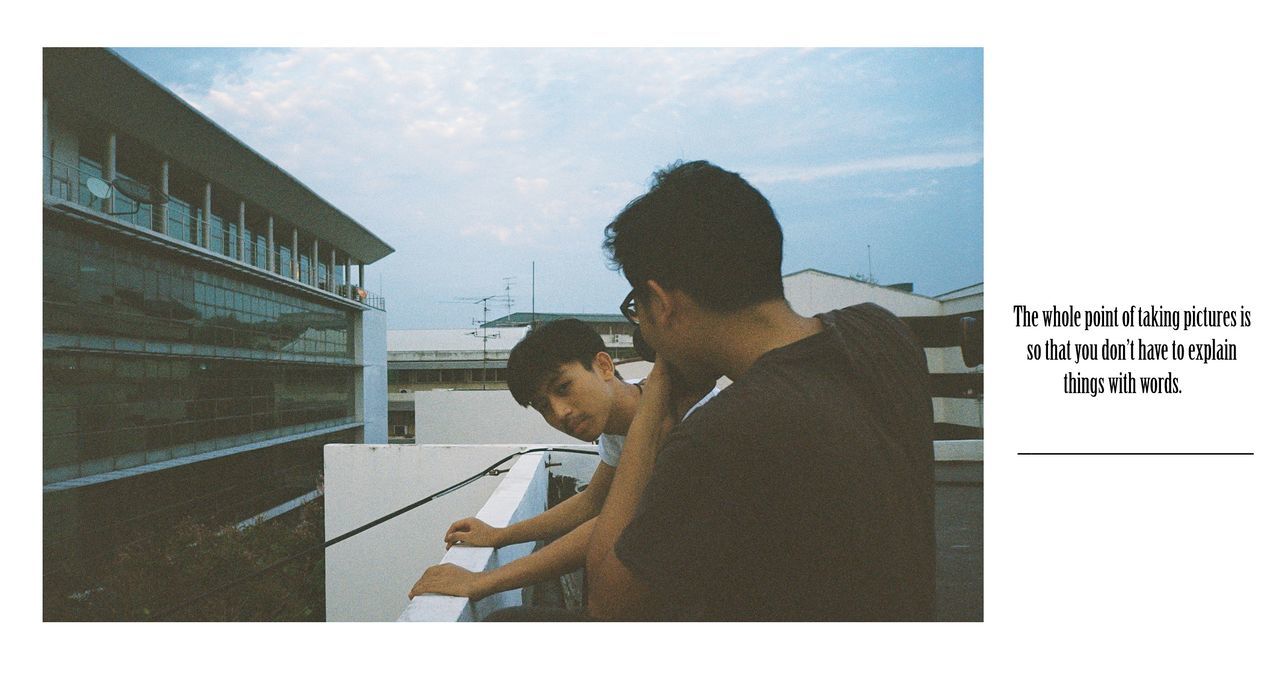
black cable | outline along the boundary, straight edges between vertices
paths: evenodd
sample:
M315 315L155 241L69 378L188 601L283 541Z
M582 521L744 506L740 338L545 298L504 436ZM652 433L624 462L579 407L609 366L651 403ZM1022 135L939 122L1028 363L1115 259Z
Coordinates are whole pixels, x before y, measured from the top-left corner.
M180 604L168 608L156 614L151 620L162 620L175 612L191 606L213 595L217 594L261 576L294 560L317 552L345 540L410 511L435 499L462 488L497 470L498 467L515 457L531 453L551 451L598 455L598 451L578 449L542 447L522 450L505 457L481 471L451 486L320 544L309 547L215 588L204 592Z

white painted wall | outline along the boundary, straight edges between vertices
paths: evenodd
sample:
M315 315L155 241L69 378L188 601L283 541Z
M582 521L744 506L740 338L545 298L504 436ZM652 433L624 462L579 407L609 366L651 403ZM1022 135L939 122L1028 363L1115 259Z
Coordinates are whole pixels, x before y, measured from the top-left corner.
M499 477L488 477L326 549L326 619L333 621L394 621L404 609L410 589L426 567L439 561L444 553L443 536L450 522L477 513L501 481ZM503 457L527 446L381 446L332 444L325 446L325 535L326 541L467 478Z
M647 377L652 369L654 364L647 361L641 360L620 364L615 367L619 373L625 380L642 379ZM726 377L720 377L716 383L716 387L722 390L733 382Z
M326 549L326 614L329 621L392 621L405 612L409 590L428 566L441 562L445 554L443 535L453 521L479 513L502 482L503 477L487 477ZM507 455L531 447L527 444L454 446L401 445L382 446L333 444L325 446L325 535L326 541L410 504L473 475ZM594 467L595 457L552 453L554 462L570 463L579 474Z
M414 392L416 433L415 444L486 444L526 442L530 444L541 442L560 444L578 441L546 424L539 413L516 403L508 390L459 390L440 389Z
M784 296L799 315L808 316L864 302L876 303L898 316L933 316L942 314L940 303L929 297L856 281L811 270L807 270L783 277Z
M388 442L387 348L386 314L382 310L364 310L358 317L359 321L356 348L358 358L362 366L358 385L357 410L364 425L363 442L367 444L384 444Z
M522 456L476 515L481 520L497 526L503 526L533 517L545 511L547 501L548 471L543 466L551 454L539 452ZM494 610L523 604L523 590L517 589L501 592L472 602L462 597L428 594L411 599L399 617L400 621L453 622L481 621ZM440 562L457 565L473 572L491 570L530 554L535 546L532 541L500 548L456 546L446 552Z
M942 310L941 314L947 315L973 311L984 310L984 293L980 291L977 293L953 298L942 302Z

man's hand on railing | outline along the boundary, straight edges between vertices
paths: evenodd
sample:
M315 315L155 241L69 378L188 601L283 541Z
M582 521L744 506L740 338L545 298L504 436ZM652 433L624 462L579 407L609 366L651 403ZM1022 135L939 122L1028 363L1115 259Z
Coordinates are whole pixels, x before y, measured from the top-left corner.
M474 517L469 517L452 523L448 529L444 538L447 550L456 544L478 547L500 547L506 544L504 540L504 528L496 528Z
M409 598L430 593L464 597L475 600L488 596L491 592L487 591L484 584L486 573L475 573L453 564L446 563L429 567L415 584L409 593Z

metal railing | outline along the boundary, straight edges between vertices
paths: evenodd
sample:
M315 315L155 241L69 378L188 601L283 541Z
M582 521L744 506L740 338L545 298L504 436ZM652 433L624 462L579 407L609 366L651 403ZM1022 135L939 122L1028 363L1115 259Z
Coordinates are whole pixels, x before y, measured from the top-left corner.
M302 284L308 283L308 271L290 264L282 264L278 250L273 270L266 267L265 249L256 239L246 244L244 260L240 259L239 244L253 235L224 218L219 221L207 222L201 209L174 196L166 196L154 188L118 173L115 183L108 182L101 172L60 161L47 155L43 157L44 194L110 216L117 221L145 230L157 232L192 245L204 247L207 238L209 242L208 249L244 265L272 273ZM316 288L385 312L385 299L349 282L331 285L320 280ZM164 202L147 202L161 197ZM129 194L120 189L127 185Z

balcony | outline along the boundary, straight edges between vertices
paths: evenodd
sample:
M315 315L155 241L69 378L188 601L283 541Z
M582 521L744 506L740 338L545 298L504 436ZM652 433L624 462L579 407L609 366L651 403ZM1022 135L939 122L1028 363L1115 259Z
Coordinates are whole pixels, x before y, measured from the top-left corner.
M254 272L268 274L385 312L384 297L342 279L329 279L326 267L320 266L314 288L307 281L309 259L293 260L290 251L277 243L278 253L274 261L268 259L269 248L265 236L235 230L235 225L214 215L206 223L202 211L176 197L165 195L157 188L120 174L110 183L92 167L85 169L44 155L44 191L46 202L65 203L119 225L164 236L195 248L202 253L212 253ZM340 264L334 275L344 275Z
M546 508L549 478L560 473L585 480L596 464L593 456L538 451L513 459L505 476L490 476L330 548L326 554L326 599L328 620L383 620L457 622L478 621L497 609L524 603L532 590L514 590L476 601L433 594L407 600L407 592L427 565L448 562L478 573L508 563L533 551L533 543L500 548L454 547L446 552L442 539L448 524L470 514L499 527L537 514ZM519 445L441 445L393 446L330 445L325 448L326 502L326 539L332 538L468 477L510 453L527 448ZM937 619L944 621L980 621L982 617L982 440L935 441L937 568Z

